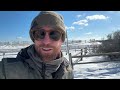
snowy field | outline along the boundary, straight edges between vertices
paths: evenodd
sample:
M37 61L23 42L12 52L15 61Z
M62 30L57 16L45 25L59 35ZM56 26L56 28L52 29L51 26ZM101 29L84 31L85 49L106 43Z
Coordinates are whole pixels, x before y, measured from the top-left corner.
M74 75L74 79L120 79L120 61L116 61L112 62L106 62L98 63L82 64L78 64L74 65L74 71L73 69ZM83 58L83 60L79 62L93 62L97 61L110 60L106 57L100 56L95 56L93 57L89 57ZM17 54L19 52L15 52L13 53L8 53L5 55L3 57L1 53L0 56L0 60L4 57L15 57L17 56L13 54ZM77 50L75 53L75 50L71 50L70 52L73 56L74 55L79 52ZM67 53L66 55L66 52L63 52L64 56L68 59L69 58ZM74 61L77 59L72 59L74 63ZM9 55L12 54L14 55ZM2 49L1 47L0 49Z
M120 61L115 61L113 62L96 63L84 64L80 64L74 65L74 78L77 79L120 79ZM94 57L84 58L83 61L95 61L100 60L100 61L107 58L100 56L98 57Z
M74 79L120 79L120 61L114 61L110 62L107 62L97 63L81 64L75 64L73 68L74 68ZM80 63L90 62L105 61L109 60L107 57L103 56L96 56L92 57L87 57L83 58L82 62L81 60ZM69 52L73 55L74 55L79 52L75 52L74 50ZM68 57L64 51L64 54L67 59ZM77 59L73 58L72 58L73 62Z
M2 58L12 57L10 58L15 57L16 57L17 53L23 48L28 46L16 46L6 45L2 45L4 46L0 46L0 60L1 62Z

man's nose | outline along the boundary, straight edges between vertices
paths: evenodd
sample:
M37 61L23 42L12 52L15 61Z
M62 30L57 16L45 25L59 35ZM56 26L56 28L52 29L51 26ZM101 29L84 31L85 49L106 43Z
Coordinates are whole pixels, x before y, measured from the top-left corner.
M51 43L51 40L48 33L46 33L45 38L44 36L43 42L46 46L47 45Z

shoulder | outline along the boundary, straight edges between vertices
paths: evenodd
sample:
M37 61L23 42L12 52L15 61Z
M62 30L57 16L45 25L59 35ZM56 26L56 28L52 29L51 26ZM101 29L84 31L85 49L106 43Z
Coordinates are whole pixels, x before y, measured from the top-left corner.
M2 60L3 68L7 71L13 71L15 68L15 70L19 68L23 67L23 62L20 60L16 58L3 58Z
M29 45L28 47L21 49L19 53L18 53L16 58L21 59L19 58L24 59L28 59L29 57L28 53L27 52L27 51L30 46Z
M17 58L3 58L1 62L0 60L0 78L2 79L6 78L6 72L7 74L9 70L12 71L16 68L14 66L16 65L17 67L18 63L17 65L13 63L15 63L19 62L15 59Z
M6 65L10 65L19 64L21 61L19 59L15 58L3 58L2 61L3 64Z
M1 62L0 63L0 68L1 68L0 72L2 75L0 78L2 77L2 79L4 75L4 78L17 78L21 75L22 75L25 70L25 66L24 66L23 62L18 59L14 58L3 58Z
M0 63L0 79L4 79L5 78L3 70L4 68L3 69L3 64L1 60Z

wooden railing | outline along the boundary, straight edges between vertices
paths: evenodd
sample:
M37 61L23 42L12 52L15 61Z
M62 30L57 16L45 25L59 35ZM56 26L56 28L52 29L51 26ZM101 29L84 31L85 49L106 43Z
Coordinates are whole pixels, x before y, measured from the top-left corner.
M120 54L120 52L112 52L108 53L100 53L88 55L77 55L77 54L72 56L70 52L69 57L70 63L73 69L73 65L78 64L84 64L95 63L108 62L113 60L104 61L92 62L86 62L82 63L84 62L80 63L76 62L77 63L73 63L72 58L80 58L82 62L82 58L84 57L88 57L99 56L109 56L110 55L115 56L119 56ZM116 61L115 59L114 61Z

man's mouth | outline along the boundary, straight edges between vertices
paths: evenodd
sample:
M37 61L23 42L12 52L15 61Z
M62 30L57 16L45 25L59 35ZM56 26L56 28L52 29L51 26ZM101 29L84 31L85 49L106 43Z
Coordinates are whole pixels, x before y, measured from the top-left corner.
M51 48L42 48L43 51L50 51L54 49Z

